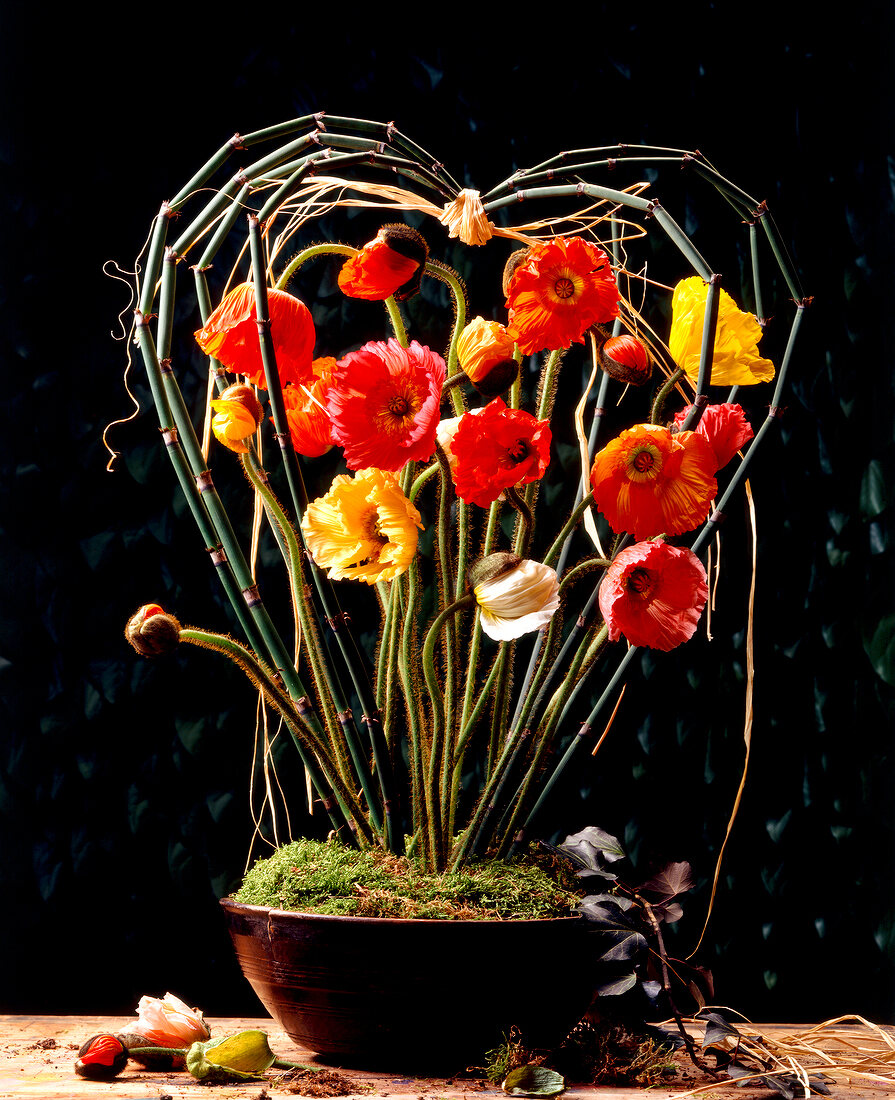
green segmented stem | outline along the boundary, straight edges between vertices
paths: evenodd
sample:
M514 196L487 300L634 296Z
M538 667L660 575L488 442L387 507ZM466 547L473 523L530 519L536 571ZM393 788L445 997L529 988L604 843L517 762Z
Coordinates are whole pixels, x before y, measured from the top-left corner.
M260 496L282 534L287 548L287 562L295 611L300 620L319 698L333 734L335 717L348 714L345 718L338 717L354 769L354 774L359 781L364 792L372 825L377 832L381 832L382 824L381 816L373 790L372 778L358 744L358 735L340 684L333 675L328 663L322 657L319 627L312 607L305 594L305 581L301 565L302 552L296 535L276 497L254 467L250 458L243 456L243 468L256 493ZM333 737L334 758L344 780L351 781L343 746Z
M623 657L611 679L588 717L572 740L556 767L544 784L534 805L514 838L506 858L513 860L525 844L535 822L557 783L570 763L586 743L591 733L591 728L623 677L634 655L638 652L637 647L631 646Z
M264 692L266 698L288 726L293 737L317 762L336 798L350 826L362 843L369 844L373 842L373 834L353 793L344 783L322 735L322 728L312 711L307 712L312 716L306 719L285 693L278 688L274 674L258 657L232 638L193 628L183 628L180 633L181 640L221 653L241 668L257 687Z

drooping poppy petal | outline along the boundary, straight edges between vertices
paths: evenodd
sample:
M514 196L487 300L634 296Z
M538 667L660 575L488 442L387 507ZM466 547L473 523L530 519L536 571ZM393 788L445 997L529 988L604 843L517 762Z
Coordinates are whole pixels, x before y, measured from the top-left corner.
M244 283L231 290L209 317L202 329L195 332L195 338L204 352L232 371L245 376L254 385L267 388L260 349L256 316L254 288L251 283ZM309 310L300 300L283 291L268 289L270 327L281 384L299 384L310 379L315 335L313 321Z
M457 354L461 368L477 391L488 398L504 393L515 380L518 374L518 365L514 357L515 339L500 323L476 317L465 326L457 341Z
M734 402L706 406L695 430L700 435L704 436L710 444L715 454L716 470L723 469L743 445L754 437L753 429L746 419L742 407ZM675 425L682 425L689 410L684 409L675 415Z
M508 408L501 398L496 398L476 414L466 413L461 419L450 445L456 464L453 471L457 495L468 502L487 508L507 488L537 480L542 477L548 465L552 435L548 420L540 420L526 411Z
M420 514L403 493L394 474L370 467L359 471L354 476L338 475L325 495L310 503L302 520L302 527L311 556L318 565L327 569L330 579L357 579L369 584L390 580L407 570L416 552L419 531L422 527Z
M480 625L488 636L498 641L512 640L548 624L559 605L559 587L556 572L551 567L529 559L522 560L511 554L494 554L490 559L503 559L494 570L488 568L489 558L479 564L479 569L487 578L476 583L473 570L473 592L481 610Z
M673 436L668 429L657 425L642 424L624 431L597 454L591 470L591 481L597 506L615 532L630 531L638 540L662 534L678 534L691 530L706 518L717 489L714 451L706 439L694 432L683 432Z
M549 241L535 244L514 268L507 282L508 329L513 333L523 354L532 354L541 350L567 348L574 342L583 343L584 334L591 325L612 320L617 314L618 291L608 257L603 250L580 237L558 237Z
M418 292L428 253L426 242L416 230L404 225L390 225L382 227L374 240L370 241L355 255L348 259L341 269L338 278L338 285L346 296L367 300L383 300L393 295L400 301L406 300Z
M657 542L643 542L621 551L608 568L599 589L599 605L612 642L622 637L633 645L668 651L688 640L694 633L708 596L706 572L697 556L688 549Z
M283 392L286 416L293 445L296 452L307 457L320 457L334 445L331 420L326 407L326 397L336 366L336 360L330 357L313 360L314 381L307 385L286 387Z
M446 372L444 360L437 354L413 341L406 350L393 337L387 342L371 342L339 361L327 393L326 407L332 422L334 439L344 450L346 463L351 470L374 466L383 470L398 471L408 462L428 459L434 452L441 394Z
M755 384L771 380L775 372L773 362L758 355L758 345L763 331L754 315L739 310L731 297L722 288L720 292L719 307L711 371L710 384L727 386ZM698 377L708 286L700 277L694 276L677 283L672 298L672 323L668 349L674 361L695 381Z

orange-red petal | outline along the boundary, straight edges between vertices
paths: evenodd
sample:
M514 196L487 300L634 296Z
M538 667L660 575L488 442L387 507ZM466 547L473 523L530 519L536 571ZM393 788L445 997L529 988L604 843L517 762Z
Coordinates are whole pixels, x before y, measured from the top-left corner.
M261 356L256 316L254 287L245 282L229 292L209 317L202 329L194 334L203 351L229 369L245 376L253 384L266 389L266 381ZM271 289L267 291L270 326L281 384L297 384L310 379L315 333L311 312L300 300L283 291Z
M513 333L522 352L532 354L541 350L567 348L574 342L583 343L584 334L592 325L612 320L617 314L617 288L608 257L602 249L580 237L556 237L549 241L534 244L513 271L507 284L508 329Z
M642 424L623 432L603 448L595 458L591 472L591 481L597 506L615 531L629 531L639 540L662 534L679 534L693 529L707 517L717 486L715 478L715 454L707 440L693 431L673 435L664 427Z

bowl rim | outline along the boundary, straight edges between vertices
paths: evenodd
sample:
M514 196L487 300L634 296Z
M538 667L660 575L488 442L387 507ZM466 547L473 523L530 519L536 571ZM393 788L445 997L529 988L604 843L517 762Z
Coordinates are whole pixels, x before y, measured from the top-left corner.
M218 900L219 904L229 913L235 914L244 913L276 919L318 921L322 923L347 922L368 927L432 926L462 928L493 928L503 926L541 928L564 926L570 928L576 926L586 927L588 923L581 914L555 917L511 919L493 918L484 918L480 920L460 919L373 917L348 914L325 914L257 905L241 902L228 896Z

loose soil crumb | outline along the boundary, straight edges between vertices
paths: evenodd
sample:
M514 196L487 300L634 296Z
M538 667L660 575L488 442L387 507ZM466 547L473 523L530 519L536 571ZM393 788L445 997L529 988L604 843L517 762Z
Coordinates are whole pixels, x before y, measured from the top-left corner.
M340 1073L330 1070L314 1070L296 1069L287 1072L276 1080L275 1087L290 1093L313 1097L332 1097L348 1095L362 1091L369 1091L370 1085L352 1079Z
M57 1041L53 1038L45 1038L32 1043L24 1049L33 1050L47 1050L56 1049L58 1046Z

